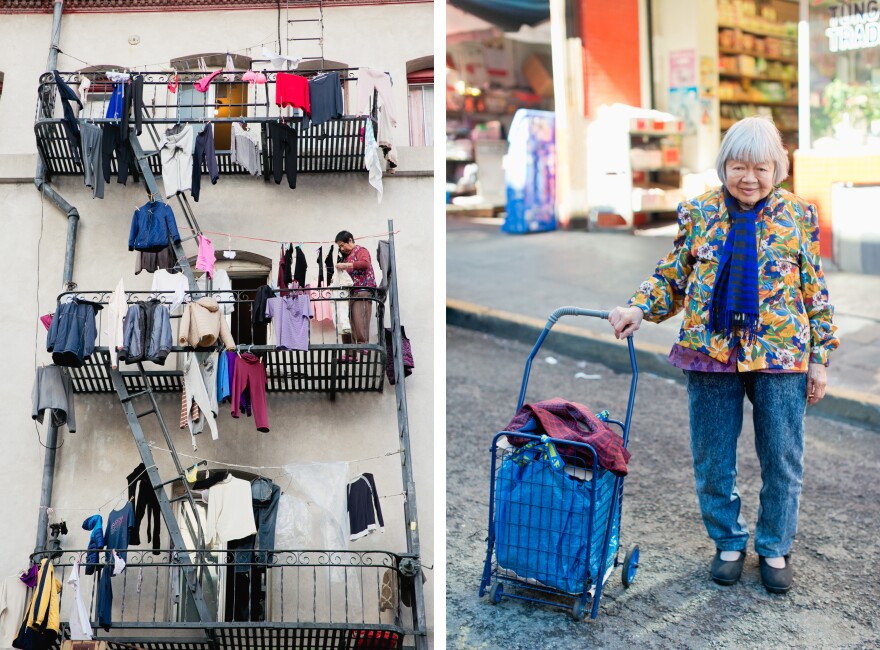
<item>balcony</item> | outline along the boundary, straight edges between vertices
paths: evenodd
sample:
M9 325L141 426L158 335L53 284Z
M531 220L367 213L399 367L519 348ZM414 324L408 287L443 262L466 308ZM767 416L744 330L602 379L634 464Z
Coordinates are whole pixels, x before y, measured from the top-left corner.
M348 649L402 649L405 637L413 634L413 611L406 603L413 604L418 563L412 556L380 551L278 550L259 556L224 551L128 550L124 573L112 578L112 621L108 632L97 624L98 574L84 575L83 568L88 567L85 549L35 553L30 557L36 563L49 556L62 586L60 605L63 638L69 638L69 616L73 609L73 591L66 583L76 559L80 559L80 592L98 641L107 641L112 649L131 648L133 644L145 650L232 650L255 648L282 650L305 648ZM198 588L188 585L179 560L184 553L196 568ZM193 602L200 594L212 620L200 621ZM98 558L103 571L107 571L102 550Z
M320 313L322 307L335 317L348 311L351 303L368 303L370 307L369 343L344 342L333 321L311 321L309 349L305 351L279 349L274 345L239 344L237 350L252 352L261 358L266 368L268 381L267 391L271 393L327 393L333 400L338 393L383 392L387 354L384 338L385 293L378 289L357 289L370 294L351 296L347 288L310 289L312 307ZM109 374L110 358L104 332L105 310L100 310L96 320L98 336L94 353L86 358L82 367L69 369L75 393L117 393ZM146 390L148 381L153 391L181 393L183 386L183 371L177 370L173 353L162 367L145 362L141 366L120 364L120 372L130 394ZM233 338L239 332L253 333L249 315L254 298L254 291L189 291L184 293L184 304L206 295L213 296L220 305L234 305L236 310L231 313ZM107 305L112 291L77 291L59 294L58 302L76 299ZM173 292L125 292L128 304L144 301L157 300L166 305L172 304ZM191 347L175 345L171 353L197 351ZM175 319L179 320L180 315L172 315L172 332L176 332Z
M194 85L206 72L179 73L177 90L172 93L168 86L174 74L166 72L144 72L144 100L142 141L149 166L154 175L161 176L162 167L159 155L160 127L186 122L194 124L210 122L214 125L217 162L221 175L249 175L248 171L233 161L229 143L231 123L240 122L258 130L262 144L261 175L267 183L273 174L273 147L267 124L282 119L280 109L274 103L277 71L264 71L266 84L253 85L242 79L243 71L218 75L205 93L194 91ZM369 116L346 115L299 131L297 173L364 172L364 143L360 135ZM54 76L45 72L39 79L38 99L34 127L38 150L49 175L83 175L83 160L72 151L64 126L62 104ZM80 78L88 78L91 85L84 107L76 117L98 125L120 122L105 117L113 86L104 72L59 72L61 78L76 92ZM322 72L338 72L346 96L350 85L357 80L353 69L329 69ZM302 114L282 118L289 124L302 124ZM298 76L311 77L323 71L295 71ZM116 174L116 156L111 160L111 173Z

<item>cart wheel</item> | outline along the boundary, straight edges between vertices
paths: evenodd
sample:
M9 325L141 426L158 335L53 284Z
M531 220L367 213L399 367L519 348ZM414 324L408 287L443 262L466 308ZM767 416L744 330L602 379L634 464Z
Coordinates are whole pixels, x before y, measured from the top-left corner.
M623 587L627 588L631 585L635 578L639 563L639 557L640 553L638 544L633 544L627 552L623 563L622 578Z
M502 598L503 590L503 584L500 582L495 582L491 588L489 594L489 599L492 604L496 604L500 602Z
M579 621L583 618L584 612L584 605L583 601L579 597L572 605L571 613L574 620Z

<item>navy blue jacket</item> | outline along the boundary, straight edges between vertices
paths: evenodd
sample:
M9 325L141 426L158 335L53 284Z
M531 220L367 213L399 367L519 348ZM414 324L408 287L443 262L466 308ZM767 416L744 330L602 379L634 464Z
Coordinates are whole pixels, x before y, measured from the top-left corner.
M157 252L169 246L169 234L175 243L180 243L180 237L172 209L168 204L158 201L151 201L138 208L134 213L132 221L128 247L129 251L136 250L146 252Z
M53 317L47 336L47 351L52 353L52 358L55 365L70 367L81 367L85 358L91 356L94 351L97 336L96 317L97 311L103 309L100 304L82 300L74 299L71 302L60 304Z

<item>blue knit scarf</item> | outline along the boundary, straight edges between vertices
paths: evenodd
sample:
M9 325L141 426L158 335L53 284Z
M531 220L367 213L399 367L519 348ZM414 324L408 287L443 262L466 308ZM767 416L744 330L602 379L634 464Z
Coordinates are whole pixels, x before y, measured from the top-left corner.
M756 223L767 201L767 196L758 202L751 210L743 211L725 188L724 197L731 223L729 232L725 241L711 297L709 329L727 335L738 334L742 340L752 341L756 337L758 325L758 257Z

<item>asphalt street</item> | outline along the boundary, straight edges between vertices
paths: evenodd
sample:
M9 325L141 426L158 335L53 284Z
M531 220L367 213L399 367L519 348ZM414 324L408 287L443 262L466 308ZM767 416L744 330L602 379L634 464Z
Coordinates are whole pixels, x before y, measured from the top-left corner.
M792 553L796 584L788 595L771 595L761 586L756 555L750 546L742 581L733 587L721 587L709 581L708 564L714 550L699 517L690 458L685 387L680 382L643 373L639 380L629 450L633 453L625 483L621 529L621 549L637 542L642 556L634 584L624 591L618 569L608 581L597 622L576 621L564 611L508 599L495 606L477 596L486 550L491 438L512 418L529 346L452 326L447 330L447 647L460 649L621 648L880 648L880 622L876 621L880 599L880 545L876 542L880 512L880 438L875 432L811 415L806 418L805 470L799 530ZM623 418L630 375L615 372L586 358L568 357L542 350L533 366L527 402L556 396L586 404L594 411L605 409ZM743 500L743 514L752 530L757 515L760 478L748 405L739 451L739 487Z

